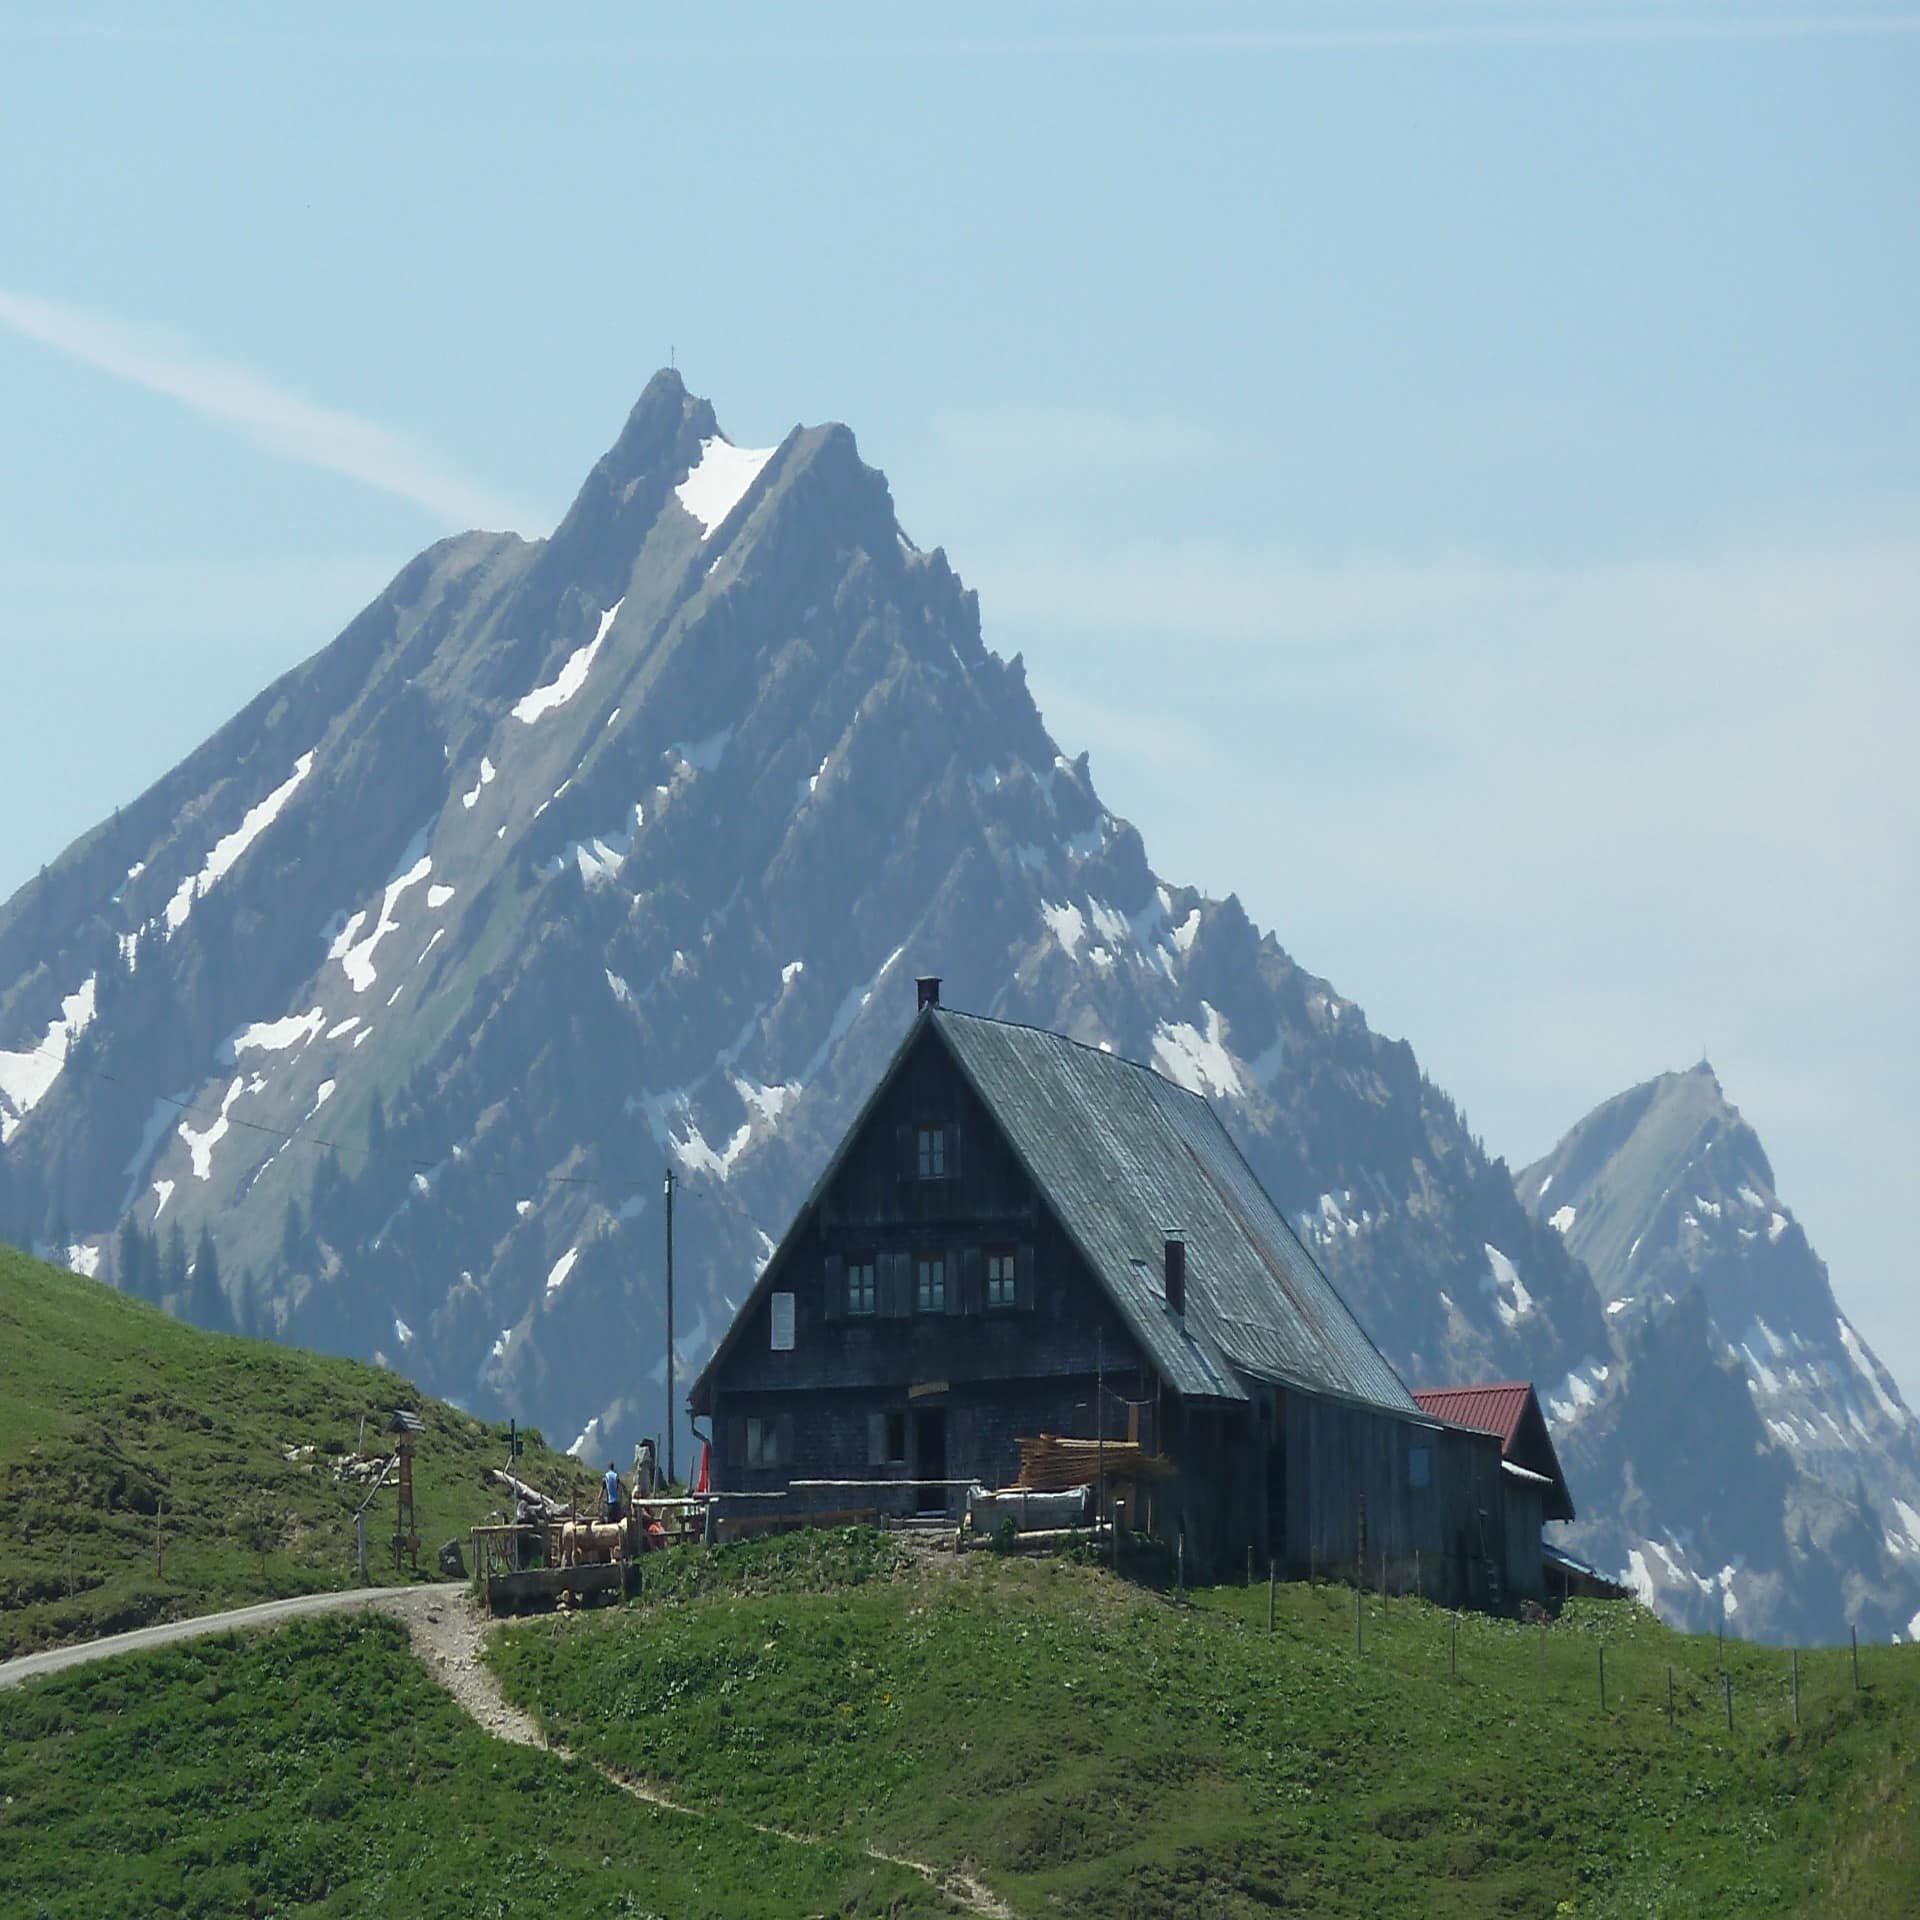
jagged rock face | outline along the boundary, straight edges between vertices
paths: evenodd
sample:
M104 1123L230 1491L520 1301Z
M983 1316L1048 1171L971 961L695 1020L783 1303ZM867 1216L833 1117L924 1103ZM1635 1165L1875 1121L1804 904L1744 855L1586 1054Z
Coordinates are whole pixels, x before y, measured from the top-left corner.
M1216 1100L1258 1171L1409 1383L1599 1380L1634 1411L1600 1296L1558 1232L1529 1213L1412 1056L1251 924L1239 906L1158 879L1135 830L1102 807L1085 763L1060 756L1012 663L982 645L978 606L939 553L915 550L844 427L797 430L765 454L729 447L707 405L661 374L550 540L468 534L425 552L329 648L273 686L163 782L71 849L0 912L0 1228L113 1280L118 1225L212 1227L226 1284L251 1271L265 1322L287 1339L390 1360L436 1392L601 1452L665 1420L662 1172L676 1170L676 1364L681 1385L705 1356L913 1016L915 973L943 974L949 1003L1056 1028L1145 1060ZM1673 1531L1694 1516L1571 1427L1575 1495L1597 1539L1639 1498Z
M1920 1637L1920 1444L1895 1384L1836 1305L1825 1268L1777 1191L1760 1142L1704 1063L1688 1073L1663 1075L1601 1105L1515 1183L1523 1204L1590 1269L1618 1351L1604 1381L1574 1377L1547 1392L1548 1415L1569 1444L1610 1469L1623 1494L1591 1541L1670 1616L1700 1623L1722 1617L1744 1633L1831 1640L1852 1620L1864 1631Z

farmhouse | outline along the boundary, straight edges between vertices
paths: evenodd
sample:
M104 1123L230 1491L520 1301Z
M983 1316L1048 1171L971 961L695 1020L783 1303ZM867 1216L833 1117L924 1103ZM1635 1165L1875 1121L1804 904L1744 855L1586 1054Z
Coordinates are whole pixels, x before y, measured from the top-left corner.
M711 1419L715 1488L776 1494L796 1478L863 1483L858 1505L899 1513L957 1511L957 1483L1006 1486L1019 1474L1024 1438L1071 1436L1152 1466L1129 1491L1128 1524L1184 1546L1190 1568L1218 1573L1271 1558L1287 1574L1354 1572L1457 1605L1497 1605L1542 1592L1539 1488L1505 1470L1499 1435L1422 1410L1291 1230L1206 1101L1146 1067L1057 1034L944 1009L927 979L914 1024L689 1394L693 1413Z

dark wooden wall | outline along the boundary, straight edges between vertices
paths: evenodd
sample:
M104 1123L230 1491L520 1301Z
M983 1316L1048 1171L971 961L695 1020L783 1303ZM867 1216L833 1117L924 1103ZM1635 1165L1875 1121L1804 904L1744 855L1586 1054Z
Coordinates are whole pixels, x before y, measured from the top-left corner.
M1107 1437L1126 1436L1126 1399L1151 1399L1153 1378L1129 1332L939 1044L928 1032L853 1138L832 1179L744 1321L711 1380L717 1480L721 1489L772 1488L792 1478L891 1478L909 1487L922 1462L877 1466L869 1460L872 1415L947 1407L947 1476L1004 1485L1019 1470L1015 1438L1044 1431L1094 1437L1096 1401L1105 1398ZM902 1278L883 1285L882 1312L852 1317L845 1311L844 1268L849 1257L866 1254L901 1264ZM775 1466L748 1467L739 1444L742 1421L785 1414L791 1433L791 1459ZM947 1261L948 1310L923 1314L915 1302L915 1263L922 1251L939 1251ZM984 1255L993 1247L1014 1249L1019 1270L1016 1305L987 1306ZM939 1180L918 1177L915 1135L923 1123L947 1128L949 1172ZM793 1296L793 1350L772 1349L772 1294Z

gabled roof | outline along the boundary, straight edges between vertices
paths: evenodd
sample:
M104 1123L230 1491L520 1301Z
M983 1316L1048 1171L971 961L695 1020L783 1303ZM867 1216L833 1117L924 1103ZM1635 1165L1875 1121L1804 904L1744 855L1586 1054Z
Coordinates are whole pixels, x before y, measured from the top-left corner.
M714 1372L776 1274L869 1116L926 1027L941 1041L1168 1386L1188 1398L1244 1403L1252 1377L1418 1417L1413 1397L1287 1225L1206 1100L1171 1083L1150 1068L1046 1031L933 1007L918 1016L692 1388L691 1403L704 1404ZM1176 1316L1164 1302L1165 1241L1170 1232L1187 1241L1186 1312Z
M1532 1384L1525 1382L1506 1382L1472 1386L1417 1390L1412 1397L1423 1411L1447 1423L1496 1434L1501 1440L1503 1461L1511 1467L1541 1475L1552 1484L1545 1505L1546 1518L1570 1520L1575 1517L1571 1494Z
M1171 1387L1189 1397L1244 1400L1243 1374L1411 1414L1418 1411L1405 1386L1298 1241L1207 1101L1145 1066L1047 1031L936 1008L927 1016L1071 1238ZM1181 1232L1187 1244L1186 1313L1172 1314L1163 1298L1165 1238Z

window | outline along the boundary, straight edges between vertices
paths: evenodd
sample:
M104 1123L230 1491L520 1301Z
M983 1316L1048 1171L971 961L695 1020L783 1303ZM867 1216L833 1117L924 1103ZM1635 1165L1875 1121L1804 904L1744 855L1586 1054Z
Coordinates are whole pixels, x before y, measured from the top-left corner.
M876 1264L873 1254L862 1254L849 1257L845 1270L846 1296L846 1311L851 1316L873 1316L877 1310L877 1291Z
M868 1414L868 1441L867 1464L872 1467L905 1465L907 1446L907 1419L903 1412L874 1411Z
M923 1126L917 1129L917 1172L920 1179L937 1179L946 1177L947 1163L947 1142L946 1129L942 1126Z
M1411 1489L1425 1489L1431 1485L1431 1448L1425 1445L1414 1445L1409 1448L1408 1459L1408 1484Z
M1016 1305L1016 1257L1013 1249L1009 1248L989 1249L986 1258L986 1303L989 1308L1007 1308Z
M906 1417L904 1413L895 1412L885 1415L885 1464L904 1464L906 1459Z
M944 1257L938 1254L920 1256L917 1263L917 1305L919 1311L929 1313L944 1312L946 1307L946 1278Z
M746 1422L746 1465L751 1468L777 1467L782 1464L780 1441L780 1422L774 1418L749 1417Z

